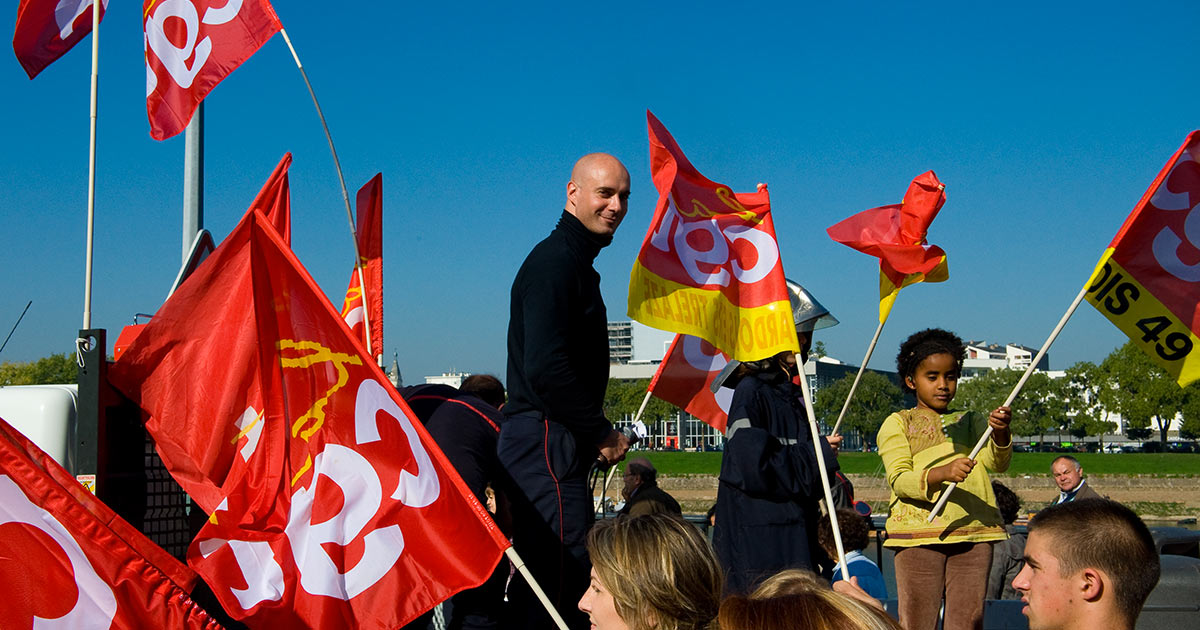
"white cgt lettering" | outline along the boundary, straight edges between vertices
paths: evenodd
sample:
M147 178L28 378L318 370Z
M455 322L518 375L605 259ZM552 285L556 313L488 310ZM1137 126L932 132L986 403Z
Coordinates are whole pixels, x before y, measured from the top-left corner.
M190 88L196 76L206 63L212 52L212 39L206 36L198 41L201 23L214 26L224 24L234 19L242 8L243 0L230 0L220 7L208 7L205 11L202 21L195 5L190 0L163 0L146 19L145 30L146 45L160 61L177 85L185 89ZM178 18L184 22L186 37L182 47L178 47L169 40L164 31L164 24L171 18ZM147 94L152 93L157 84L157 79L147 61ZM186 61L194 55L193 63L189 66Z
M262 541L245 541L237 540L205 539L198 542L200 554L206 558L216 551L222 546L228 544L248 586L244 589L229 588L243 610L249 610L258 604L267 601L277 601L281 599L285 589L281 567L275 559L269 543Z
M700 338L689 335L684 335L682 342L683 355L687 363L698 370L709 372L719 372L728 362L718 350L715 354L708 354L705 350L705 345ZM732 389L728 387L722 387L713 396L722 410L728 413L733 393Z
M117 610L116 599L109 585L100 578L77 542L53 515L29 500L13 480L8 475L0 475L0 525L11 523L22 523L36 528L44 532L60 545L69 560L78 590L78 597L72 609L61 617L50 619L33 617L33 628L40 630L108 630Z
M418 474L414 475L405 470L401 471L397 487L391 497L408 506L419 508L432 504L440 495L440 483L432 462L409 418L404 414L386 390L375 380L365 380L360 384L356 397L355 417L356 439L358 444L366 444L380 440L377 422L377 413L383 411L396 420L406 435L417 466Z
M1167 184L1175 173L1186 163L1195 163L1194 157L1188 152L1184 152L1170 173L1163 181L1150 203L1157 209L1170 212L1188 210L1184 223L1184 236L1193 247L1200 248L1200 204L1189 208L1189 192L1173 193L1169 191ZM1163 269L1178 279L1188 282L1200 282L1200 262L1188 265L1180 259L1178 249L1184 242L1170 227L1164 227L1155 237L1152 244L1152 251L1155 259Z
M327 444L324 450L314 458L313 481L309 489L302 488L293 495L286 531L301 578L300 583L305 592L348 600L363 592L384 576L401 556L404 548L404 539L398 524L373 530L364 536L364 549L361 560L350 570L342 572L323 546L328 542L344 547L359 535L379 509L382 498L382 488L377 475L367 459L352 449L338 444ZM338 486L344 499L342 511L318 525L311 522L314 498L320 484L330 482Z
M60 28L59 38L65 40L72 35L75 20L94 4L93 0L60 0L55 7L54 15L56 24ZM108 0L103 0L103 9L107 8Z
M720 230L715 218L686 222L682 221L672 198L671 203L658 230L651 235L651 245L664 252L670 252L672 244L685 271L692 280L701 284L729 285L731 273L739 282L750 284L763 280L776 265L779 259L778 248L771 236L764 232L745 225L732 225ZM745 241L754 249L756 262L748 268L743 268L735 258L731 258L731 246L739 240ZM688 241L689 234L702 231L708 233L713 243L711 248L703 251L695 249ZM710 272L700 268L700 262L712 266Z

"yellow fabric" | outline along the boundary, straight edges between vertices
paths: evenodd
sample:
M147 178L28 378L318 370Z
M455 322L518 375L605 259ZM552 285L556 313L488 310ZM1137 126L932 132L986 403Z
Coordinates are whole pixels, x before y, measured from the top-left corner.
M915 408L891 414L883 423L877 435L877 441L891 491L885 546L895 547L1003 540L1007 538L987 473L1007 471L1011 458L1011 443L1001 448L991 438L977 456L977 464L965 480L957 486L941 513L930 523L925 522L935 501L949 483L927 485L926 480L929 470L968 455L988 426L986 416L970 412L952 412L940 416L932 410Z

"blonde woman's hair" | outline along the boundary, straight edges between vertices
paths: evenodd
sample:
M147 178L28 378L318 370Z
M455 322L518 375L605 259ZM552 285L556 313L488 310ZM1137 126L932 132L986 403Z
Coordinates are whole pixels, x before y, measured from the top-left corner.
M703 630L711 628L720 606L720 597L723 579L716 557L709 543L694 526L674 515L659 513L633 517L622 517L597 524L588 535L587 546L592 563L600 582L612 595L617 613L632 630Z
M749 597L733 596L722 602L718 618L720 630L788 630L802 627L806 630L901 630L901 626L884 612L852 598L833 591L824 580L811 572L799 570L785 570L765 580Z

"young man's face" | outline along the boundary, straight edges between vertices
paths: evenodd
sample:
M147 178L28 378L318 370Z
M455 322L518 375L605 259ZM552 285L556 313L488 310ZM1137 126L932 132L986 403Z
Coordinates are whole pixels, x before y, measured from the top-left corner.
M1030 630L1054 630L1070 628L1073 621L1073 602L1081 600L1081 593L1077 592L1078 581L1060 573L1058 558L1051 553L1055 545L1052 537L1040 531L1034 531L1029 534L1024 553L1025 565L1011 583L1022 595L1021 599L1026 605L1022 611L1028 618Z

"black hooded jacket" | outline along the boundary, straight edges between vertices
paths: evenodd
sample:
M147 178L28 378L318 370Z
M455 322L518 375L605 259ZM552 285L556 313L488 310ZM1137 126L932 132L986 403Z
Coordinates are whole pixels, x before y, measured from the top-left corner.
M612 237L593 234L574 216L564 211L555 229L530 252L520 269L512 286L508 341L507 385L509 399L503 410L507 416L536 413L565 426L586 444L598 444L611 432L612 426L603 413L602 406L608 379L609 355L606 312L600 289L600 277L592 265L600 250L611 242Z

